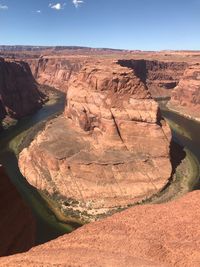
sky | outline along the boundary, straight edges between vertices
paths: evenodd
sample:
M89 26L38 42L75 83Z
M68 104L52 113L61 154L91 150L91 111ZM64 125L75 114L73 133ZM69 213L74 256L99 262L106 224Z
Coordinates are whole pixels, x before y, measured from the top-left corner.
M33 45L66 46L75 45L79 46L115 48L133 50L137 49L142 50L200 50L200 0L96 0L60 0L56 1L50 0L0 0L0 45Z

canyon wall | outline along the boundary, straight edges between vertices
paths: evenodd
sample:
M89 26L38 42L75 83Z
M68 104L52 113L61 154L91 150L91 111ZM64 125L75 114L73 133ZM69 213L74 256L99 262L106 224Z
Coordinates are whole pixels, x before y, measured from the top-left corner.
M142 82L146 84L151 93L152 97L170 97L173 90L177 85L184 72L188 65L188 63L182 62L174 62L151 60L139 59L141 60L131 59L117 61L122 66L127 67L134 70L135 74L140 78ZM61 57L43 56L38 59L26 59L30 66L33 74L37 81L42 84L46 84L50 86L53 86L65 92L67 91L68 85L69 80L71 76L76 75L83 66L89 62L96 61L96 59L91 57L81 56L77 57L75 56Z
M35 240L35 223L30 209L25 203L15 187L10 181L4 170L2 166L0 166L0 209L1 213L0 228L0 256L4 256L26 251L32 247L33 247Z
M168 102L168 107L177 111L187 116L200 120L200 64L195 64L197 65L192 65L186 69L183 76L180 81L178 85L175 89L172 94L172 97L169 103Z
M182 62L175 62L151 60L119 60L119 64L123 66L128 67L134 70L136 74L146 85L151 93L152 97L170 97L174 88L176 87L184 72L188 65L188 63Z
M96 219L143 200L160 191L166 184L171 175L171 165L169 155L169 148L171 137L169 127L161 119L157 103L153 100L146 86L137 76L133 70L119 65L116 61L106 60L93 62L86 62L77 75L71 76L68 85L66 108L64 115L48 123L44 131L38 135L28 148L24 149L20 155L19 166L22 173L33 186L53 197L59 199L64 213L72 209L77 216L91 220Z
M32 73L35 78L38 82L38 83L48 85L56 88L65 92L67 91L68 85L69 80L72 75L77 73L80 69L84 63L84 58L79 57L81 58L77 57L54 57L41 57L38 59L26 59L26 61L29 65L32 71Z
M20 61L15 61L5 60L0 57L0 119L2 119L6 116L13 118L18 119L31 113L35 111L42 106L44 96L39 92L37 84L32 76L31 71L28 64L24 62Z
M199 239L200 231L199 223L200 219L200 213L196 211L200 210L200 191L195 191L188 194L182 198L165 204L137 206L112 216L101 221L92 223L84 226L69 235L66 235L48 243L32 249L29 252L22 254L0 259L0 266L19 267L32 266L36 267L43 266L86 266L90 267L95 266L103 266L108 267L112 266L123 267L128 267L173 266L180 267L184 266L191 267L200 267L200 243Z

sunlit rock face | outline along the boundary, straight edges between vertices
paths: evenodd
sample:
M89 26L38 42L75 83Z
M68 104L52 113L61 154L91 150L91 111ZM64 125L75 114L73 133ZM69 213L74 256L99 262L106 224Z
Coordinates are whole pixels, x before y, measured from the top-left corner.
M144 83L137 77L132 69L122 67L116 62L104 60L86 63L78 73L69 79L66 106L64 115L48 123L43 132L38 135L28 148L24 149L20 155L19 164L21 172L32 185L52 196L56 194L67 200L73 200L73 208L81 217L82 212L91 219L96 219L127 205L146 199L159 191L166 185L171 173L171 165L169 157L169 146L171 137L169 128L160 118L158 105L151 97Z
M27 63L20 61L5 60L1 58L0 61L0 119L2 119L6 116L17 119L30 114L38 109L42 106L44 96L38 91L38 86L33 77L29 66Z
M192 65L186 69L186 70L178 85L173 92L171 101L169 102L168 107L180 112L193 118L196 118L200 120L200 68L200 64L195 64L197 65Z
M84 63L85 59L80 57L74 58L76 57L66 57L68 58L63 57L59 58L49 57L41 57L38 59L26 59L31 69L33 75L37 81L38 83L43 84L54 87L64 92L66 92L68 88L68 84L69 80L72 76L78 72Z

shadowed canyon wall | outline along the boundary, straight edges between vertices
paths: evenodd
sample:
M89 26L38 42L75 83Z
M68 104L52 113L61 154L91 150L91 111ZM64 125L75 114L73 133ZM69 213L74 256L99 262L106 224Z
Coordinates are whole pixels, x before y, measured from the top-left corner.
M32 247L33 247L35 239L35 223L30 209L25 203L15 187L10 181L4 170L2 166L0 166L0 214L1 218L0 223L0 256L4 256L26 251Z
M35 223L31 211L22 198L15 187L10 181L3 168L0 165L0 214L1 218L0 223L0 256L4 255L8 255L25 251L29 249L34 245L35 231ZM38 90L38 86L32 74L29 66L27 63L20 61L5 60L0 57L0 121L6 119L10 120L10 118L19 119L35 111L41 107L43 103L44 95Z
M20 61L8 61L1 58L0 61L0 120L7 116L18 119L23 117L35 111L42 106L43 100L43 95L39 92L37 84L34 79L31 72L29 65L27 63Z
M183 74L188 65L187 63L181 62L167 62L152 60L153 61L147 60L118 60L119 64L123 66L128 67L134 70L136 74L146 85L151 93L152 97L162 97L171 96L171 94L173 90L177 85Z

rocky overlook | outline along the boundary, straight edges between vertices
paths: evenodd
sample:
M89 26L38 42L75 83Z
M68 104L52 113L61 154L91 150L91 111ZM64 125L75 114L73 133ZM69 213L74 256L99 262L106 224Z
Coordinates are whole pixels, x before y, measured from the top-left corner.
M116 61L100 61L94 62L86 62L76 75L72 75L68 82L67 101L64 115L48 123L43 132L39 134L29 147L23 150L19 159L19 166L22 173L33 186L53 197L56 195L62 202L63 210L67 212L69 205L78 216L93 220L124 207L145 199L160 191L166 185L171 174L171 166L169 152L171 137L169 128L165 122L161 120L158 105L152 98L146 86L132 69L120 66ZM66 201L70 201L65 207Z
M42 106L43 100L43 95L39 92L37 84L32 75L30 68L28 64L22 61L16 61L4 60L2 57L0 60L0 119L2 119L6 116L17 119L21 118L35 111Z
M66 235L41 246L32 249L28 252L23 254L0 259L0 266L19 267L28 266L32 267L47 266L99 266L103 266L107 267L114 266L121 267L128 266L132 267L167 266L165 267L174 266L180 267L184 266L191 267L198 267L200 264L200 243L199 241L200 229L199 225L200 215L198 211L200 207L199 199L200 195L200 191L195 191L178 200L164 204L139 206L131 208L101 221L92 223L83 227L68 235Z

